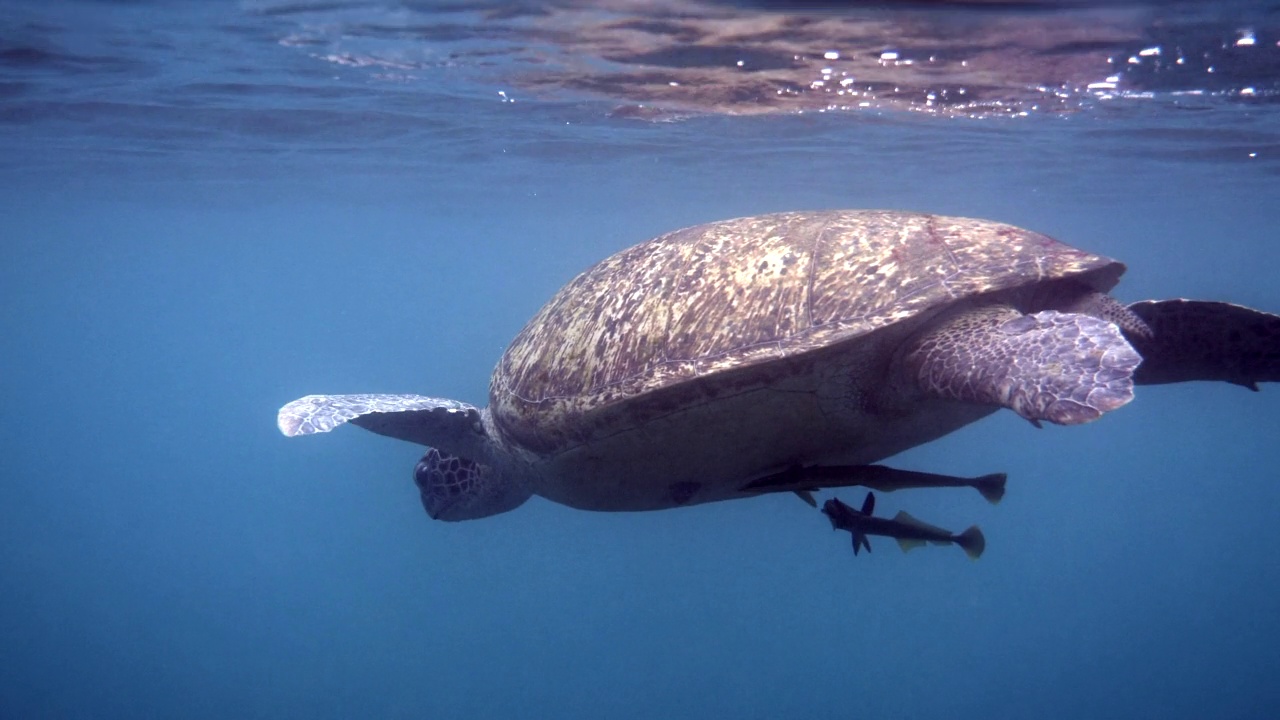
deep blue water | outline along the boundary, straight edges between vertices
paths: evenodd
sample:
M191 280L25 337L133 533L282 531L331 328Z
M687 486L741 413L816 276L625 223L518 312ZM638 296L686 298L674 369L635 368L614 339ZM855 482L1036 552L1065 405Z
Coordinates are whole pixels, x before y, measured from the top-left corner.
M1065 106L1036 107L1021 76L987 83L1008 103L936 112L921 92L896 102L883 86L870 107L757 107L757 98L656 100L631 79L580 82L603 64L540 12L440 11L415 3L0 3L0 362L0 478L0 718L554 717L1263 718L1280 716L1280 569L1274 546L1280 499L1280 392L1201 383L1140 388L1133 404L1083 427L1035 429L1006 411L890 461L898 467L966 475L1008 471L1009 495L993 507L968 490L882 494L878 505L955 529L979 522L989 547L977 563L948 547L901 553L886 539L855 559L847 536L791 495L644 514L590 514L536 499L512 513L458 525L428 520L410 478L420 449L349 428L320 437L284 439L274 425L279 405L312 392L420 392L485 403L489 372L509 340L556 288L596 260L660 232L704 221L787 209L882 206L986 217L1030 227L1130 264L1118 298L1211 297L1280 312L1280 133L1277 13L1270 3L1127 6L1125 17L1095 20L1110 40L1084 44L1094 18L1048 19L1074 38L1054 53L1010 54L1010 64L1051 56L1071 97ZM964 8L929 17L975 35L992 23L1042 22L1042 13ZM699 55L607 54L617 66L714 65L745 45ZM1139 50L1194 48L1158 73ZM877 59L896 43L889 37L844 52ZM1128 64L1116 88L1086 88Z

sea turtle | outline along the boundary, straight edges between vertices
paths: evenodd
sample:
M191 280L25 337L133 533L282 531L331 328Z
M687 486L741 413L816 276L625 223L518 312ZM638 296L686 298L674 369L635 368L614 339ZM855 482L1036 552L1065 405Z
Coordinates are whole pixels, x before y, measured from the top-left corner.
M1070 247L1041 234L998 222L900 211L818 211L781 213L721 221L671 232L618 253L571 280L517 335L492 373L488 407L417 395L310 395L285 405L277 424L288 437L329 431L345 422L429 447L414 474L428 515L441 520L474 519L511 510L535 494L575 508L604 511L653 510L762 494L852 485L931 484L927 475L867 465L946 434L1005 406L1034 423L1079 424L1129 403L1135 384L1218 379L1256 389L1256 382L1280 380L1280 317L1227 303L1174 300L1123 305L1106 294L1126 269L1117 261ZM956 484L957 479L933 475L938 484Z

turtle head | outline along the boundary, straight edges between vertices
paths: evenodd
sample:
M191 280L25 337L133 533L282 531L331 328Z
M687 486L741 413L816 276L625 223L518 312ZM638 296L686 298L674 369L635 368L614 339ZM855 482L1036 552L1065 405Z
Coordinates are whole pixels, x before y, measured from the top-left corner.
M524 484L503 478L493 467L431 448L418 463L414 472L414 480L419 489L424 508L432 519L451 521L476 519L509 511L524 503L532 494Z

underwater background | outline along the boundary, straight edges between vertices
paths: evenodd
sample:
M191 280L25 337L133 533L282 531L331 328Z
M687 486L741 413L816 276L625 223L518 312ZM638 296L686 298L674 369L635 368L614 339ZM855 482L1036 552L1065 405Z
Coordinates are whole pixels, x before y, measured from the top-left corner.
M289 440L274 425L279 406L306 393L407 392L485 403L489 373L508 341L555 290L598 259L667 230L718 219L790 209L897 208L991 218L1031 228L1130 265L1117 298L1215 298L1280 312L1280 16L1274 3L1074 3L1065 11L1031 3L928 3L792 7L775 3L27 2L0 2L0 520L0 718L552 717L1265 718L1280 716L1280 564L1277 559L1280 388L1201 383L1139 387L1134 403L1087 426L1036 428L1006 411L888 461L896 467L968 476L1007 471L1008 495L994 507L970 489L881 494L878 515L902 510L955 531L979 523L988 549L976 563L949 546L902 553L884 537L859 557L820 514L789 494L650 513L592 514L535 499L510 514L455 525L427 519L410 476L421 449L354 429Z

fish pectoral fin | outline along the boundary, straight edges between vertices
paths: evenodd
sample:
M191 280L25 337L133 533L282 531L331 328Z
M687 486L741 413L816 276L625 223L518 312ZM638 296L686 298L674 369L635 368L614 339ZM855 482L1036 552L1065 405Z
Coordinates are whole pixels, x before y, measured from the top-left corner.
M950 537L950 531L926 523L915 518L904 511L901 511L892 519L896 522L923 531ZM941 543L946 545L947 540Z
M812 507L816 508L817 506L816 500L813 495L811 490L803 489L798 489L793 491L798 497Z
M852 538L852 545L855 556L857 556L861 549L865 549L869 552L871 552L871 547L868 539L866 535L853 529L851 532Z

